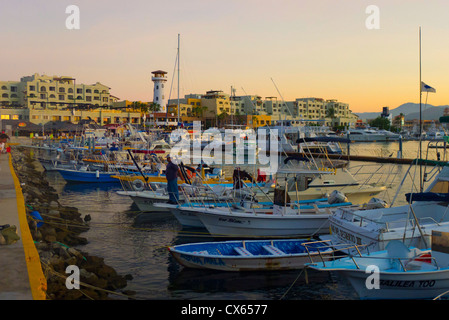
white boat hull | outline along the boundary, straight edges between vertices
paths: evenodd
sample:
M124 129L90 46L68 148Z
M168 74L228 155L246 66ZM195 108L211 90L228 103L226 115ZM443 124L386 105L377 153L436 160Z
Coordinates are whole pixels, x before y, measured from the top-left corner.
M341 271L341 274L347 278L358 294L361 299L432 299L449 290L449 270L445 269L438 271L434 271L430 273L426 272L417 272L413 271L405 272L380 272L379 277L379 289L368 289L367 284L367 277L371 275L364 270Z
M188 211L186 210L182 210L182 208L178 208L174 206L173 205L174 208L170 210L172 213L179 222L183 227L200 228L205 228L204 224L201 221L198 217L195 212Z
M195 212L203 224L212 235L249 238L260 237L298 237L323 234L329 233L329 224L328 220L329 214L309 214L289 215L257 214L247 214L243 213L239 214L230 214L223 210L204 210Z
M126 195L130 197L138 207L140 211L149 212L157 211L159 212L163 211L164 212L170 212L168 208L158 207L154 206L155 203L166 203L169 199L169 197L164 195L159 195L155 193L151 194L145 191L118 191L117 193L121 195Z

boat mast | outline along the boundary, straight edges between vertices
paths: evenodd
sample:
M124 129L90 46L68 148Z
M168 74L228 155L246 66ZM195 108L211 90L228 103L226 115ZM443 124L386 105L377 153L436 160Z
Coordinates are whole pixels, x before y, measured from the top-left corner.
M178 34L178 46L177 55L178 59L177 63L178 73L177 81L178 79L177 97L177 101L178 111L177 110L178 118L178 124L179 126L180 118L180 103L179 94L180 88L179 90L180 80L180 34Z
M421 79L422 75L421 64L421 27L419 27L419 82L420 102L420 115L419 126L420 132L419 139L420 137L419 150L419 158L421 161L422 157L422 83ZM420 164L420 192L423 192L422 170L422 167Z

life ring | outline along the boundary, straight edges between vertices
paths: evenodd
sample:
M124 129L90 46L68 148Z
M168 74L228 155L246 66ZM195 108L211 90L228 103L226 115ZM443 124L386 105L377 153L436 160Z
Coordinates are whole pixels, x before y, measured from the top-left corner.
M139 179L135 179L132 183L133 187L135 191L140 191L144 190L144 183L143 181Z

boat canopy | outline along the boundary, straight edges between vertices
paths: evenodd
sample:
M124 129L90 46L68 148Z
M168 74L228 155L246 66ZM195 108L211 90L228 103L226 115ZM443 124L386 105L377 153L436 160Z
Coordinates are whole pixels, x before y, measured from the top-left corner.
M449 202L449 193L438 193L428 192L425 192L421 193L409 193L405 194L407 202L414 201L434 201Z

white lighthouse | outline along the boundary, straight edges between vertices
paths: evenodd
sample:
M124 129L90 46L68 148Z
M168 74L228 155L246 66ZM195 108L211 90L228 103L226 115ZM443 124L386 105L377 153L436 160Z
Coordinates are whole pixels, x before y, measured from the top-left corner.
M166 112L166 101L165 97L164 90L165 83L167 80L166 76L167 72L161 70L157 70L152 72L153 76L152 75L152 80L154 83L154 87L153 102L158 104L162 107L161 108L160 112Z

